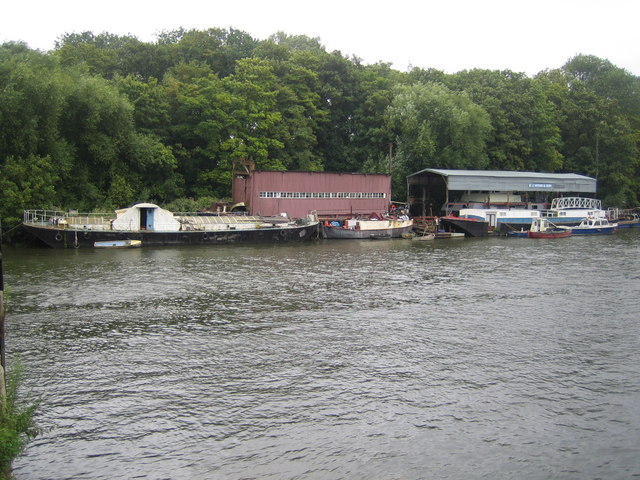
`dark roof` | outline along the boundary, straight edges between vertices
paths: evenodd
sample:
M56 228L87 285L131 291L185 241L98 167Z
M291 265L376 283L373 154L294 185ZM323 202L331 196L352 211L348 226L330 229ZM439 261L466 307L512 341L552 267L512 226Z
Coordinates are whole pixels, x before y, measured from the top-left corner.
M407 176L408 181L413 184L418 183L420 177L438 176L443 177L449 191L463 191L467 190L480 191L517 191L521 192L530 191L577 192L596 193L596 179L581 175L570 173L547 173L508 171L465 170L433 169L428 168Z

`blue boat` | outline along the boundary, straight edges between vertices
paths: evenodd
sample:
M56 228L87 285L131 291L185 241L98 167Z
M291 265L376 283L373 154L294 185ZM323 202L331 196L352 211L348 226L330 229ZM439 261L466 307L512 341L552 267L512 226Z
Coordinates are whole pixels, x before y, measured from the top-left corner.
M520 230L510 230L506 233L508 237L527 238L528 236L529 230L522 229Z
M560 226L557 228L570 229L574 235L583 235L606 234L612 234L618 227L618 223L609 223L608 219L604 218L596 218L588 217L581 222L578 226L568 227L564 226Z

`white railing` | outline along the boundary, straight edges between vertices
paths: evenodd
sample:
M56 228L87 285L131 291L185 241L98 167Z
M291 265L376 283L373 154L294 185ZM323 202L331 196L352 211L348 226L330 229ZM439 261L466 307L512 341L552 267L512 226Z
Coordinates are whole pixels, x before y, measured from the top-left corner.
M23 214L23 221L25 224L46 225L56 226L60 225L75 226L85 226L108 225L116 217L112 214L98 213L87 213L65 212L53 210L39 210L25 210Z
M552 199L551 209L596 209L600 210L602 205L601 200L592 198L580 197L560 197Z

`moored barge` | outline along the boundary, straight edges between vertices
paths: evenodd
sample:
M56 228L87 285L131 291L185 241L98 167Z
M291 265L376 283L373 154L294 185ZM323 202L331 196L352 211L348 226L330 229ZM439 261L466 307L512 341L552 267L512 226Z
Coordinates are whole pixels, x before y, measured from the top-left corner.
M318 220L312 217L294 220L282 217L261 217L227 214L204 214L200 213L176 214L150 203L141 203L128 208L115 211L115 215L103 214L80 214L76 213L39 210L28 210L24 211L23 226L26 231L48 246L54 248L94 248L97 242L140 241L142 246L213 245L251 243L282 243L307 241L318 237L319 225Z

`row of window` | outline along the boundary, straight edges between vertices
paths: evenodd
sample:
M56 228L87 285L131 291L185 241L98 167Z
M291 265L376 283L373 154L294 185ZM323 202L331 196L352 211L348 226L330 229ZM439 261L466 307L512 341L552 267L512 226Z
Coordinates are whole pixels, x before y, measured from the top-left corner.
M386 193L364 192L260 192L259 197L262 198L274 198L313 199L351 199L355 198L360 199L365 199L386 198Z

